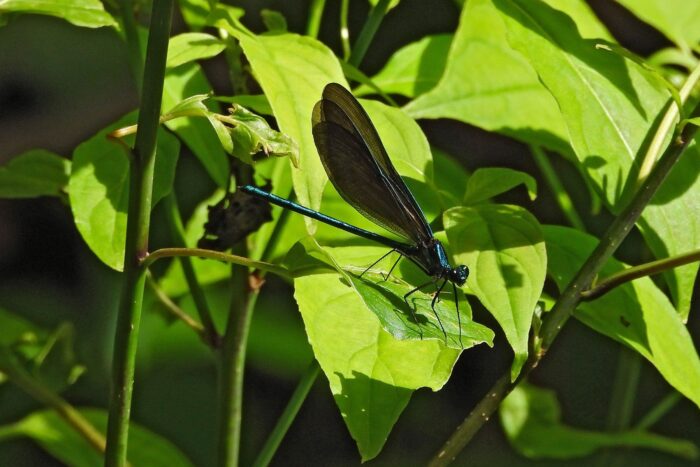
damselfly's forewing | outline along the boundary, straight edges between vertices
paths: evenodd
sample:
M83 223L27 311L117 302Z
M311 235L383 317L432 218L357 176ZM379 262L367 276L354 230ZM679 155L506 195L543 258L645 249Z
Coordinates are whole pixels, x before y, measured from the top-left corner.
M351 93L335 82L325 86L322 98L315 106L312 119L314 140L323 164L332 183L343 199L370 220L417 246L433 238L433 233L416 201L392 164L369 117Z

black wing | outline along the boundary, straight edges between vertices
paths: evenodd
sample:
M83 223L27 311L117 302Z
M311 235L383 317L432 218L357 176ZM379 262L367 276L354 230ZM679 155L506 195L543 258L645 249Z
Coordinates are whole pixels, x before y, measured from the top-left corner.
M419 206L392 164L369 117L351 93L337 83L330 83L325 87L322 98L315 106L312 120L314 140L323 164L331 182L342 197L368 219L394 233L417 244L433 238L433 234Z

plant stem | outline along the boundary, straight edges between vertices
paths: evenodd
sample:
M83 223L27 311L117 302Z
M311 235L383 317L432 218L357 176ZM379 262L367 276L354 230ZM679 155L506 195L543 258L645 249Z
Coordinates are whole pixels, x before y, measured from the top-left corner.
M371 10L365 23L356 41L348 60L350 64L358 68L364 57L374 36L387 12L390 0L379 0Z
M644 181L627 206L613 222L597 246L559 297L544 321L540 332L541 344L539 351L531 354L516 382L510 383L510 368L501 376L434 457L431 462L430 466L443 466L448 464L457 456L493 413L509 392L533 370L544 356L571 315L581 299L581 292L588 289L599 272L633 227L644 209L697 132L697 128L687 124L681 134L675 137L648 177Z
M132 0L120 0L119 4L120 6L121 16L128 53L130 66L139 94L142 88L143 70L143 62L141 50L141 45L137 27L133 14L133 5Z
M643 158L639 173L637 179L639 185L649 174L660 154L664 144L668 136L673 130L673 128L680 115L680 108L673 102L671 102ZM700 67L696 67L687 78L679 92L680 98L682 102L686 102L688 97L700 78Z
M276 426L270 434L253 465L255 467L266 467L271 461L288 430L296 416L309 392L319 373L320 368L316 360L314 360L302 377L283 412L277 422Z
M252 260L246 257L221 252L217 251L197 248L163 248L155 251L142 260L142 266L148 266L158 259L170 257L195 257L208 258L226 262L243 266L247 266L264 271L270 272L287 279L291 279L291 273L287 268L266 262Z
M642 418L635 427L635 429L640 431L645 430L651 427L659 420L682 399L682 395L678 392L674 390L667 395Z
M340 35L343 52L343 58L345 61L349 60L351 52L350 39L348 24L348 20L349 0L341 0L340 13Z
M315 38L319 35L318 34L323 13L325 8L326 0L312 0L310 7L308 20L307 27L306 35Z
M102 433L85 418L82 414L66 401L48 388L44 386L27 372L19 368L7 368L3 367L2 370L15 385L39 402L51 408L85 439L94 448L102 455L105 451L105 446L106 442Z
M217 331L204 293L198 280L190 257L182 256L179 258L185 279L189 288L199 316L205 331L205 341L213 348L218 348L220 337ZM175 194L172 192L165 198L166 206L166 215L170 228L170 232L175 245L184 247L186 244L185 231L180 214Z
M608 415L607 428L611 431L620 431L629 428L633 410L635 397L641 366L641 358L639 355L625 347L620 347L618 359L618 363L610 401L610 406Z
M208 337L203 326L188 315L164 293L153 278L149 271L146 278L147 284L151 289L160 303L177 319L181 321L199 335L203 342L209 344Z
M121 467L126 464L127 444L135 361L146 270L141 264L141 260L147 253L154 168L156 153L156 143L163 88L169 34L173 8L173 0L154 0L153 4L139 116L139 131L136 137L134 156L130 166L131 171L123 282L115 336L112 375L112 390L109 414L105 463L106 467Z
M571 226L581 231L586 231L585 225L576 210L571 199L562 184L558 176L554 170L549 160L541 147L532 145L531 144L530 149L534 159L555 197L558 204Z
M229 317L221 351L220 386L220 399L221 403L219 433L219 449L218 466L223 467L238 467L239 459L242 412L242 402L243 384L248 333L253 312L262 283L253 283L254 275L249 278L247 268L234 267L232 277L232 299Z
M651 262L628 268L605 279L596 283L593 287L581 293L581 301L587 301L592 300L600 297L620 285L638 278L653 275L680 266L700 261L700 249L698 249L684 254Z

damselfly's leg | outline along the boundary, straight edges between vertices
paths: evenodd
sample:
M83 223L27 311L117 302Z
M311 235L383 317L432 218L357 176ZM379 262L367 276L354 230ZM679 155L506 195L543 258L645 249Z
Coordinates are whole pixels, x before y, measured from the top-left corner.
M447 279L445 279L438 289L431 302L431 308L439 324L444 336L445 340L445 344L447 344L447 337L446 332L442 323L434 307L437 300L442 290L446 284Z
M399 253L399 256L390 269L384 280L385 281L389 278L394 269L402 258L403 258L403 255ZM393 251L397 251L399 250L395 250Z
M413 289L404 295L404 300L411 312L412 317L414 321L418 326L419 333L422 340L422 330L416 316L414 308L410 305L408 301L408 297L419 290L427 285L436 283L435 282L435 279L425 283Z
M359 277L361 278L363 275L381 261L392 253L398 250L392 249L377 260L361 273ZM384 280L387 280L388 276L388 274L385 278L383 274ZM393 269L393 265L389 273L390 274ZM399 260L402 259L400 255ZM394 267L396 264L395 262ZM398 259L397 262L398 264Z
M458 302L459 302L459 298L457 294L457 288L455 284L456 283L452 283L453 287L453 294L454 292L456 310L458 322L459 338L460 345L463 350L464 348L462 341L462 337L461 318L459 311L459 307Z

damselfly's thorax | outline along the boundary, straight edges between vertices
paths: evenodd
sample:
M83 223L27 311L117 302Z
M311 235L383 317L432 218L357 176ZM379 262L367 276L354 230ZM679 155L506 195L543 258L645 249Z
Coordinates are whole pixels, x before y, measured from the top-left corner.
M422 242L416 246L415 250L408 252L401 252L408 257L429 275L436 278L445 278L459 286L463 285L466 281L469 272L467 267L462 265L455 268L451 266L441 242L433 237Z

